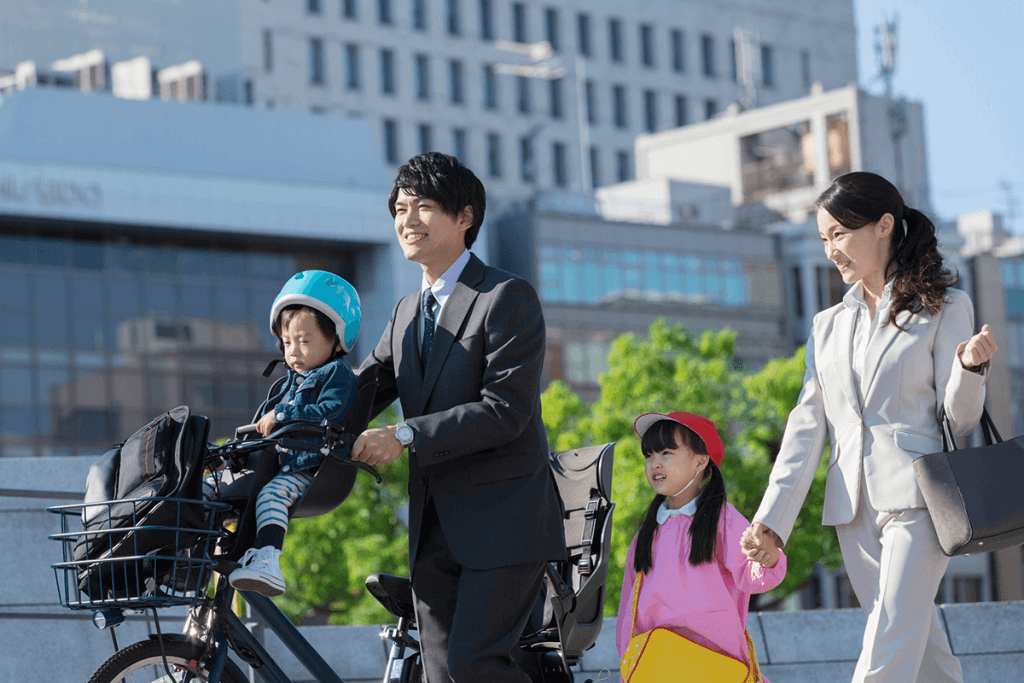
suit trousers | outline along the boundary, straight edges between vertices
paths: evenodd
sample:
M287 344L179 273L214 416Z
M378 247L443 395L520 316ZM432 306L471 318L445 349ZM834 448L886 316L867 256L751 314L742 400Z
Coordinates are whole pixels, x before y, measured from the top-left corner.
M530 683L530 678L513 660L512 651L522 634L541 587L544 562L534 562L484 570L475 570L461 565L455 560L441 530L432 498L428 498L422 521L421 541L412 570L412 587L423 663L428 683Z
M941 626L934 600L949 560L941 551L931 518L926 508L891 511L876 511L869 501L863 477L856 516L850 523L836 527L845 568L860 603L868 618L862 648L853 679L853 683L963 683L963 675L959 661L952 653L947 637Z

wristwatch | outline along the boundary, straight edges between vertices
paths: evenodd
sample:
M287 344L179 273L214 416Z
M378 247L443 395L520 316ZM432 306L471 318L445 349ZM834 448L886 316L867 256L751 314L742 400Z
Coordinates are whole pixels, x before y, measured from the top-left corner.
M399 442L400 442L405 446L411 446L414 438L414 430L404 421L396 423L396 430L395 435Z

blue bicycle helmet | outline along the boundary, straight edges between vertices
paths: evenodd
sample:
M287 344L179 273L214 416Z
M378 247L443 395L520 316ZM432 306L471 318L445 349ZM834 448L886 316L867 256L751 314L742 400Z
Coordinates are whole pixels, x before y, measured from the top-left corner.
M309 270L298 273L287 281L273 303L270 315L270 324L272 332L274 324L283 309L291 305L303 305L326 314L335 324L342 351L349 353L353 348L359 332L361 321L361 309L358 295L354 287L344 279L332 273L316 270Z

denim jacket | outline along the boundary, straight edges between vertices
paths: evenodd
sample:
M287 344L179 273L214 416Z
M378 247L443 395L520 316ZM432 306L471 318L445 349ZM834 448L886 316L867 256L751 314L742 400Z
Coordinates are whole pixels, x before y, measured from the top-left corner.
M358 385L358 381L349 363L342 357L317 368L300 374L289 368L287 378L280 390L268 399L261 415L271 410L275 411L275 428L289 422L303 420L318 422L325 419L337 423L343 422L351 407ZM319 466L325 456L316 451L284 450L281 454L281 473L296 472ZM320 445L322 440L310 435L296 435L291 438L298 438L312 444Z

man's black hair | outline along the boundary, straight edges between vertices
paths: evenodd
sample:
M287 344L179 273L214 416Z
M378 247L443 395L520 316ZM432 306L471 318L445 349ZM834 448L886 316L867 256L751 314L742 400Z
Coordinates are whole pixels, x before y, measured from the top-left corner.
M465 233L465 248L470 248L475 241L483 221L486 201L484 186L474 173L460 162L456 157L436 152L429 152L415 156L399 169L388 203L392 217L396 214L395 206L399 192L403 190L414 196L437 202L443 212L453 218L458 216L466 206L472 207L473 217L472 225Z

